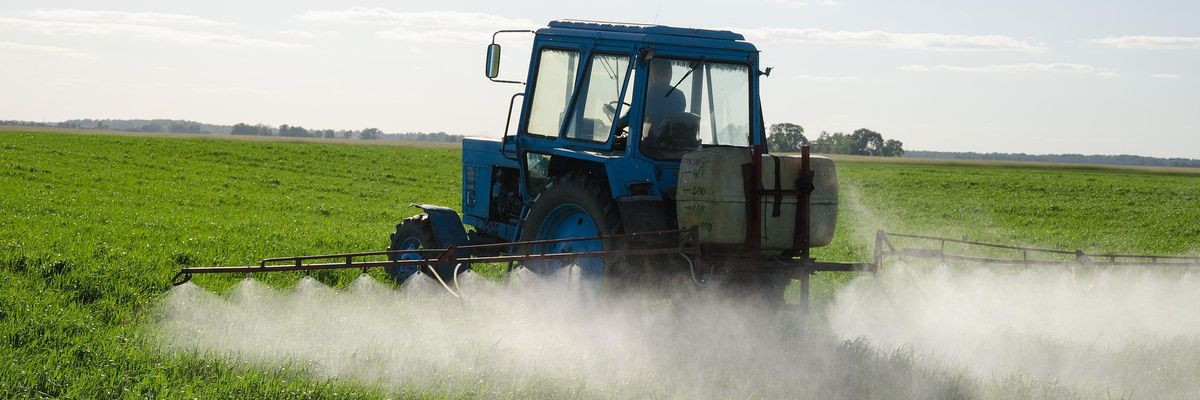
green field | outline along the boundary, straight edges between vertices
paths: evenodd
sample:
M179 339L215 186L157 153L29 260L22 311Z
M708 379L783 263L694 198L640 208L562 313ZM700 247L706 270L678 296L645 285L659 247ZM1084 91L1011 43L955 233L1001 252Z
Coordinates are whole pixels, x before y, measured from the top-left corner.
M181 265L201 266L247 264L266 256L380 250L397 222L413 214L412 202L459 206L460 154L457 150L340 144L64 134L0 130L0 355L0 398L47 397L109 398L114 397L242 397L388 397L388 389L311 376L295 369L257 369L205 354L165 354L155 349L146 327L153 324L155 303L170 288L169 279ZM1200 247L1200 172L1159 172L1105 168L1022 167L1010 165L949 165L845 160L838 165L843 202L835 245L814 251L821 260L865 261L875 228L1048 247L1137 253L1194 254ZM851 275L822 275L817 282L817 301L825 301ZM219 293L242 278L199 276L193 282ZM359 275L357 271L315 273L319 281L344 287ZM298 273L261 277L265 283L286 287L300 279ZM400 392L400 396L443 396L417 391Z

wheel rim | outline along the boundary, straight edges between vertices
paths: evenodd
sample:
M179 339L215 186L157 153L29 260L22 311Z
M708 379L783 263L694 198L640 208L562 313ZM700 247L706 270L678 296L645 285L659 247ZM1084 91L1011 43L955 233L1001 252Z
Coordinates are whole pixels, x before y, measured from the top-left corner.
M599 235L600 231L592 217L583 208L576 204L563 204L556 207L549 212L538 229L535 239L540 240L595 237ZM603 257L580 257L572 260L558 259L536 261L530 264L536 272L547 273L556 272L563 267L573 263L579 266L583 276L589 278L597 278L603 275ZM536 247L535 252L554 253L571 253L603 251L603 243L597 239L592 240L561 242L540 245Z
M420 267L415 265L403 265L390 268L391 276L396 280L401 282L407 279L417 272ZM416 250L424 247L420 239L416 237L410 237L405 239L401 243L395 250ZM398 255L394 260L418 260L422 258L420 254L414 252L412 253L403 253Z

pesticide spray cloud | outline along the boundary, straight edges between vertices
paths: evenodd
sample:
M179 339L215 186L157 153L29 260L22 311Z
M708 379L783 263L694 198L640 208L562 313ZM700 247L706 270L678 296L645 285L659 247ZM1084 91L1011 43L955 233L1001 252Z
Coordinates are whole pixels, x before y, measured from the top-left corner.
M568 276L543 277L519 270L508 283L463 276L461 300L442 292L439 284L429 278L415 277L398 290L364 276L345 289L333 289L307 277L292 289L277 290L248 279L223 296L190 284L174 288L164 299L159 320L161 344L167 351L212 353L254 364L298 364L317 377L336 377L401 391L433 391L490 397L595 398L940 398L962 390L963 384L929 374L904 357L876 353L861 343L839 343L825 330L806 329L802 318L777 315L706 291L661 288L651 293L622 292L619 297L593 292Z
M1195 398L1200 395L1200 330L1200 279L1184 271L1152 271L1152 267L1106 270L1049 268L1020 270L959 266L893 265L876 277L862 277L841 290L828 311L830 327L841 338L866 338L879 350L907 348L952 367L962 369L981 380L999 380L999 384L1014 386L1013 376L1025 381L1064 385L1083 397L1123 395L1141 398Z
M255 365L301 364L314 376L347 379L401 391L433 391L490 397L679 398L1047 398L1115 396L1137 392L1137 397L1197 397L1200 387L1200 313L1188 312L1200 303L1200 281L1189 275L1126 271L1073 274L1068 270L1011 272L893 264L878 276L858 278L838 292L823 318L771 313L708 290L666 289L610 297L587 289L569 276L543 277L520 271L507 283L463 275L461 300L445 294L435 280L417 276L398 290L364 276L345 289L333 289L307 277L291 289L272 289L249 279L221 296L190 284L176 288L165 296L159 320L161 344L167 352L209 352Z

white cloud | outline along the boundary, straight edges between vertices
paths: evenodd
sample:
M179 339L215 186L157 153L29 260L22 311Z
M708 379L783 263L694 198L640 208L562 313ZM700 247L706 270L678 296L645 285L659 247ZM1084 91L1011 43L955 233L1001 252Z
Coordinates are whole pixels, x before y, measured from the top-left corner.
M767 2L781 5L795 7L806 7L810 5L829 6L835 6L839 4L837 0L769 0Z
M290 37L298 39L311 39L316 38L317 34L308 31L294 30L281 30L276 33L282 36Z
M37 32L50 35L101 36L125 36L171 42L175 44L230 47L296 48L304 45L295 43L256 38L212 29L224 24L197 17L174 14L146 13L131 13L106 11L56 10L37 10L26 13L25 18L0 17L0 29L16 29Z
M53 46L34 45L10 42L4 41L0 41L0 53L13 53L42 54L73 58L90 59L96 58L82 51L69 48Z
M298 19L308 21L393 24L412 26L433 27L509 27L513 28L528 27L533 23L528 20L475 12L435 11L422 11L418 12L394 11L384 8L370 8L359 6L354 6L346 10L336 11L310 10L298 16Z
M101 82L94 79L80 78L56 78L46 83L47 86L57 88L74 88L82 86L90 86Z
M273 93L270 91L256 88L236 87L210 87L206 86L202 87L196 86L191 86L183 88L197 94L214 95L234 95L241 96L246 95L255 96L268 95Z
M816 81L830 82L837 81L857 81L859 78L855 76L827 76L819 75L801 74L797 74L792 76L797 80Z
M844 45L867 45L893 48L941 51L1003 51L1034 52L1045 51L1044 47L1036 45L1004 35L968 35L933 33L896 33L877 30L867 31L832 31L815 28L779 28L765 27L754 29L732 29L754 40L785 42L799 42Z
M153 25L198 25L202 26L223 25L229 25L229 23L221 22L196 16L177 14L149 12L135 12L96 10L62 9L39 9L25 13L30 17L35 19L78 22L111 23Z
M523 29L532 28L534 24L529 20L475 12L433 11L410 12L406 11L395 11L384 8L371 8L359 6L354 6L348 9L340 11L310 10L295 17L300 20L316 22L362 24L375 25L387 28L377 32L381 38L407 41L474 42L487 39L495 31L501 29Z
M444 30L416 30L404 27L401 27L377 32L379 37L387 39L416 42L485 42L489 40L493 31L466 31Z
M898 67L899 69L907 71L916 72L928 72L932 70L932 68L925 65L921 65L906 65Z
M1200 37L1160 36L1139 36L1132 36L1108 37L1095 41L1099 43L1125 49L1133 48L1144 49L1171 49L1194 48L1200 48Z
M1166 79L1170 80L1181 79L1181 75L1170 73L1159 73L1157 74L1150 74L1149 77L1159 79Z
M1071 63L1023 63L1019 64L1007 64L976 66L939 65L907 65L898 67L902 70L916 72L944 71L953 72L982 73L1001 73L1005 74L1024 73L1059 73L1092 74L1104 77L1114 77L1118 75L1115 70L1083 64Z

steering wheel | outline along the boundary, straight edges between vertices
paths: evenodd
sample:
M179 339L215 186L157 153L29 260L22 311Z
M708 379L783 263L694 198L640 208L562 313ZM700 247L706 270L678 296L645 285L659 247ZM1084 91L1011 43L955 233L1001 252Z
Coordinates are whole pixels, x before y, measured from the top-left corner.
M626 105L624 106L629 107L632 105L628 103L621 102L618 100L614 100L616 101L611 101L607 103L603 106L603 111L610 120L616 117L616 105L621 104Z
M609 102L601 107L609 120L614 120L617 129L616 134L617 138L619 139L627 135L628 121L623 121L616 118L616 104L622 104L627 107L631 107L630 103L625 103L618 100Z

